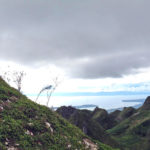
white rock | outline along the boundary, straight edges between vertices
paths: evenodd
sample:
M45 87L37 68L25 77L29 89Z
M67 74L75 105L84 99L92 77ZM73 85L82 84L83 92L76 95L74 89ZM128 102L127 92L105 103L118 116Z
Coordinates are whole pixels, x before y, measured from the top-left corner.
M47 128L50 128L51 126L52 125L48 122L45 122Z
M25 133L25 134L33 136L34 135L31 131L27 130Z
M71 144L70 144L66 147L71 148Z
M29 126L32 126L34 124L32 123L28 123Z
M83 143L84 143L86 147L84 148L88 149L93 150L98 150L98 149L97 145L88 139L83 139Z
M17 148L13 147L8 147L8 149L6 150L19 150Z
M45 122L46 126L46 128L49 128L53 134L53 128L52 128L50 123L49 122Z

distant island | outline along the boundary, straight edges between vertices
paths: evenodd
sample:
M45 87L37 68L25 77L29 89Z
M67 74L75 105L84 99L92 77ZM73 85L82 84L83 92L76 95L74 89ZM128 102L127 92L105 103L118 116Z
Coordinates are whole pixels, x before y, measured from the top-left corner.
M138 102L140 103L133 106L132 107L136 109L139 109L137 108L141 107L145 100L143 99L136 99L132 100L122 100L122 102ZM100 107L98 105L91 104L87 104L83 105L72 106L70 106L75 108L78 109L86 109ZM115 112L113 111L118 110L122 111L124 107L122 107L118 108L106 109L108 113ZM60 107L53 107L54 110L56 110Z
M81 109L94 108L99 106L97 105L89 104L85 104L85 105L71 106L77 109ZM55 107L52 109L56 110L60 107Z
M137 102L144 103L145 100L143 99L136 99L134 100L122 100L122 102Z

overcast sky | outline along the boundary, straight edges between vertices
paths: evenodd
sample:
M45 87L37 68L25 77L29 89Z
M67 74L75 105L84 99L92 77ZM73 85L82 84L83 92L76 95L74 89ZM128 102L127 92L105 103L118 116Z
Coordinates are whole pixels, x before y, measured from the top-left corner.
M150 11L149 7L150 5L150 0L80 0L29 0L31 1L23 0L0 0L0 60L8 60L32 67L52 64L64 70L72 78L93 79L107 77L115 77L115 78L137 73L140 68L150 67L150 63L149 59L150 55L150 21L149 17Z
M24 70L27 74L24 79L22 90L26 95L36 95L45 85L50 84L51 73L57 74L61 74L65 79L55 92L99 92L103 91L107 92L120 91L137 91L139 92L150 91L150 35L150 21L149 17L150 13L150 0L0 0L0 75L8 69L8 65L13 70ZM57 106L60 101L55 101Z

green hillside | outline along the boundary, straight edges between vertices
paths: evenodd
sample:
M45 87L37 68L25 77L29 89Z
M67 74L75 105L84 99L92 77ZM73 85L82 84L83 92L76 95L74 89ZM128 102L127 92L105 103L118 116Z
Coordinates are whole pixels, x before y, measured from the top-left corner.
M21 94L16 90L7 84L0 78L0 150L30 150L68 150L66 149L75 150L113 150L112 148L106 145L99 142L93 140L87 136L78 128L68 122L55 112L52 111L48 108L44 106L39 105L33 102L26 97Z
M108 133L114 136L116 140L124 146L126 150L133 150L131 149L138 150L149 150L150 148L150 111L150 97L148 97L142 107L135 111L135 109L131 116L127 117L116 126L113 128L108 130ZM121 113L123 113L122 111Z
M111 125L110 119L108 119L108 115L105 110L97 108L92 112L93 111L85 110L81 110L74 108L70 106L69 107L63 106L59 108L58 107L57 112L60 114L65 118L71 123L75 125L81 129L85 134L96 140L100 141L113 147L120 147L120 145L105 131L104 126L105 124L107 127ZM103 124L100 124L101 123Z
M117 110L109 114L106 110L99 108L95 108L95 110L94 111L84 110L80 110L70 107L66 107L64 106L59 108L57 111L60 114L70 122L78 127L87 135L99 141L101 141L106 144L110 145L113 147L120 147L120 149L127 150L150 150L150 97L148 97L143 105L143 106L138 109L135 109L131 107L126 107L121 111Z

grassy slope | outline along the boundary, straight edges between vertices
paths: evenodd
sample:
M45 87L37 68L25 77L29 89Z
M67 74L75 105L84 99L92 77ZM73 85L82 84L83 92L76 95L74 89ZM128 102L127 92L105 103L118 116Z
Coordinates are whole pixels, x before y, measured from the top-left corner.
M150 144L149 140L150 134L150 110L138 110L137 113L134 114L130 117L124 120L119 124L113 128L107 131L112 135L116 137L114 138L125 147L126 147L127 150L133 150L131 149L138 150L149 150L150 148Z
M31 101L21 94L16 90L12 88L8 85L0 78L0 149L4 150L13 147L19 150L57 150L65 150L69 149L74 150L82 150L86 149L86 146L84 140L89 138L81 132L82 131L61 117L55 112L52 111L45 106L41 106ZM104 144L98 143L97 149L104 150L113 150L112 148ZM93 145L94 143L90 140Z
M96 120L92 119L92 117L88 115L87 110L78 110L76 114L75 112L74 116L73 114L69 120L70 122L74 124L81 129L83 129L84 125L87 129L87 135L91 137L96 140L101 141L104 143L109 145L113 147L119 147L119 143L118 145L105 131L102 127Z

